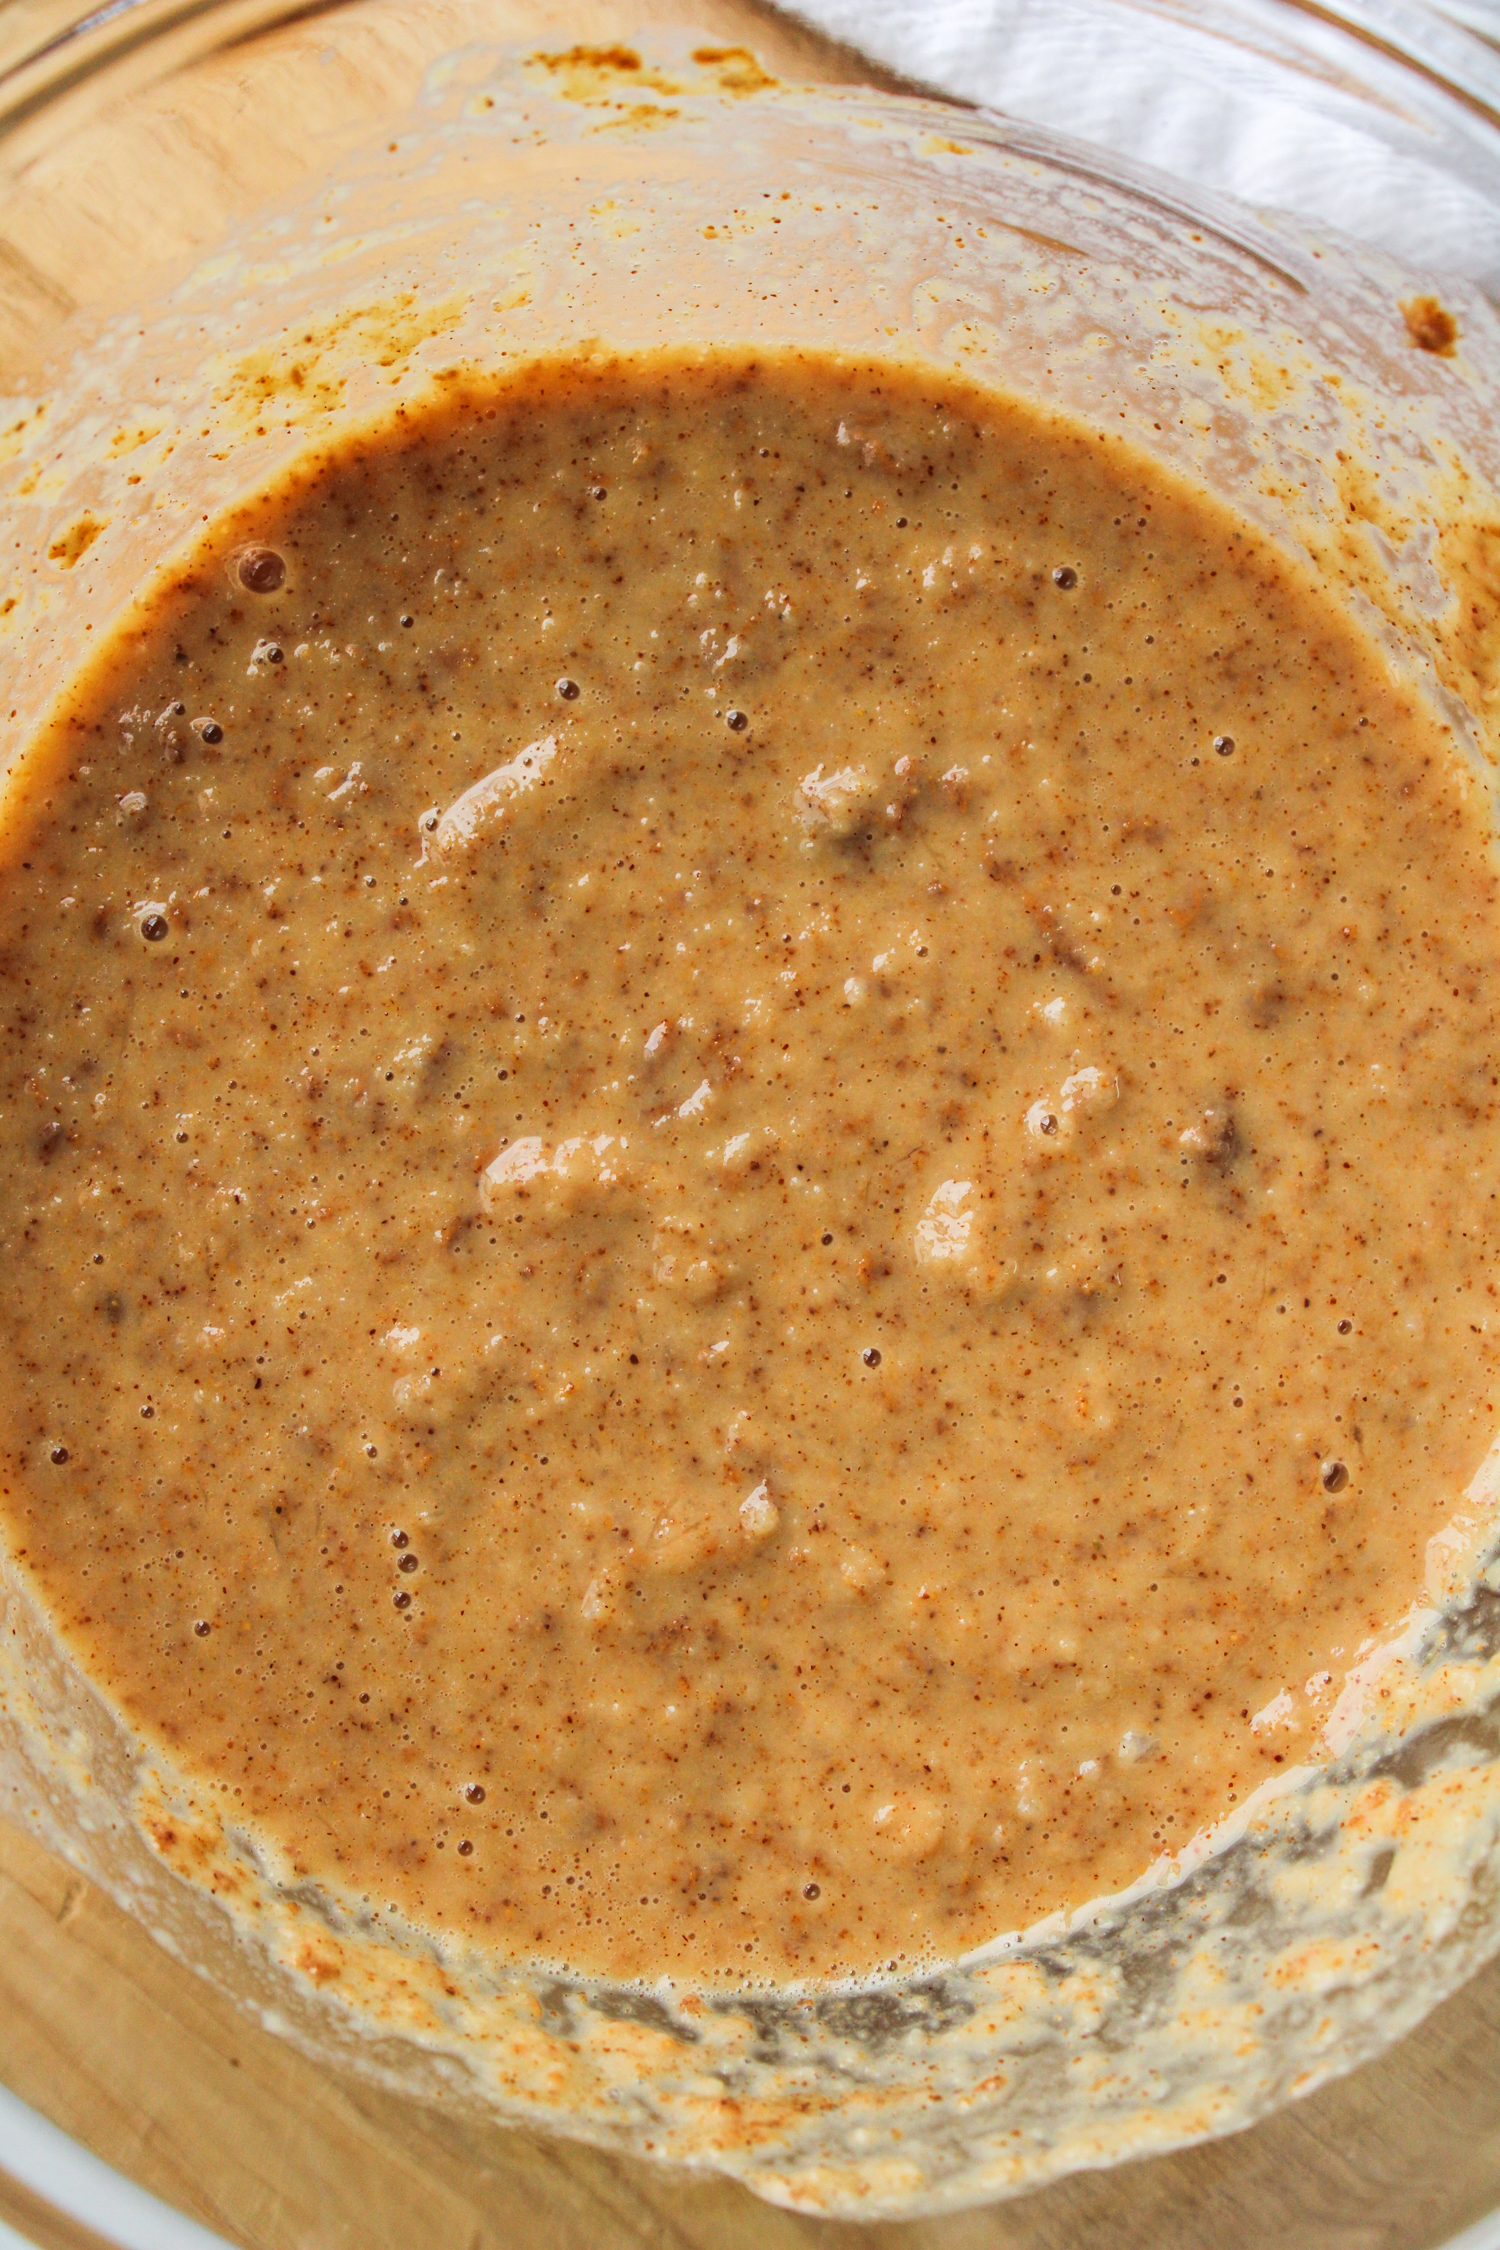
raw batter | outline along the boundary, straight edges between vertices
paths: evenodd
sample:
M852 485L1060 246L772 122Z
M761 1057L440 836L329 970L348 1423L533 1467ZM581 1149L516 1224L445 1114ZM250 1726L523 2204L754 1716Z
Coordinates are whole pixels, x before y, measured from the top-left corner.
M587 1970L733 1981L852 1972L939 1956L1129 1881L1281 1766L1307 1757L1354 1654L1400 1614L1493 1433L1497 878L1482 787L1345 618L1226 514L1105 440L980 395L843 364L716 358L550 368L348 445L225 523L100 653L12 788L3 899L4 1517L62 1629L131 1717L301 1872L432 1927Z

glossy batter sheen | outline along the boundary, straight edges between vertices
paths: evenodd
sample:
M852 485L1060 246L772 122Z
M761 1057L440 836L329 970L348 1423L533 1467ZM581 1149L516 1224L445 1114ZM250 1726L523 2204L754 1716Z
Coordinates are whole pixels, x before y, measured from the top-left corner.
M1278 1769L1307 1757L1354 1654L1400 1614L1494 1431L1497 894L1484 791L1350 623L1225 514L1102 439L990 398L845 365L724 358L546 369L333 453L232 520L103 647L12 792L1 908L5 1523L64 1632L134 1720L299 1872L482 1945L621 1975L802 1978L938 1956L1130 1881Z

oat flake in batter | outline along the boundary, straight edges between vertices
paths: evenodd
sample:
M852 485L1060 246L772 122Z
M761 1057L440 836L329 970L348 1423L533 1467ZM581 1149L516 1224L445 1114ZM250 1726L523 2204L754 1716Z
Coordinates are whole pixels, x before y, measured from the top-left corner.
M343 444L235 515L121 624L12 783L1 903L5 1525L63 1632L135 1724L314 1881L497 1950L612 1974L781 1980L936 1958L1128 1882L1278 1770L1308 1757L1353 1656L1400 1613L1494 1430L1497 890L1486 797L1451 741L1335 606L1227 513L1105 439L989 396L873 368L727 355L545 368Z

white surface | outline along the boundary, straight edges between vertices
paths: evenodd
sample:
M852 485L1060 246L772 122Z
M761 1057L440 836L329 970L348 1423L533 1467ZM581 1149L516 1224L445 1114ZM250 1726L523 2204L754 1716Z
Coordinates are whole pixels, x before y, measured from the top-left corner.
M0 2086L0 2168L34 2193L121 2250L229 2250L223 2240L126 2179ZM0 2220L0 2250L33 2250L26 2240Z
M1417 75L1377 41L1356 38L1317 8L1290 10L1279 0L1218 0L1179 8L1164 0L782 0L788 12L926 86L1097 146L1256 208L1283 208L1384 249L1418 270L1463 275L1500 296L1500 150L1492 126L1439 85L1448 75L1500 111L1500 0L1454 0L1445 13L1405 0L1351 0L1398 44L1410 39L1430 69Z

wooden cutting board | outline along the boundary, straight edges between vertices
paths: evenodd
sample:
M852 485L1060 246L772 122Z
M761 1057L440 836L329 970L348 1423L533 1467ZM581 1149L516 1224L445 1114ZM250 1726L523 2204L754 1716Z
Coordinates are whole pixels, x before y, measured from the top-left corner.
M1385 2057L1242 2134L1188 2151L1070 2180L1026 2198L945 2219L860 2225L788 2215L730 2183L687 2179L593 2150L498 2128L478 2132L320 2069L259 2030L163 1952L106 1898L14 1830L0 1826L0 2079L118 2168L247 2250L809 2250L1212 2250L1431 2250L1500 2202L1500 1961ZM49 2250L79 2250L93 2241L0 2176L0 2214Z
M1248 2132L1193 2151L1071 2180L1029 2198L948 2219L860 2226L788 2216L729 2183L686 2179L580 2147L499 2129L477 2131L317 2068L240 2017L97 1892L15 1829L0 1823L0 2081L116 2167L247 2250L777 2250L816 2244L911 2250L1329 2250L1429 2250L1500 2202L1500 1962L1385 2058ZM76 206L97 192L100 226L117 223L119 181L142 178L140 128L104 124L95 143L97 183L49 181L0 146L0 376L19 365L30 340L89 289L100 268ZM895 82L749 0L465 0L448 45L464 35L648 46L663 28L700 30L708 42L749 45L771 72L788 80ZM207 225L258 188L239 113L202 103L192 119ZM0 2215L49 2250L78 2250L96 2240L0 2174ZM0 14L0 66L20 40L76 12L71 0L10 0ZM339 50L338 17L289 33ZM267 130L259 141L266 163L286 164L287 152ZM411 0L407 19L441 12L442 0ZM372 67L364 52L339 55L347 71Z

